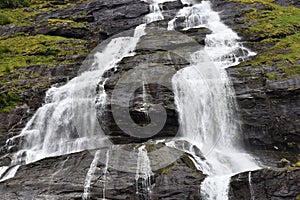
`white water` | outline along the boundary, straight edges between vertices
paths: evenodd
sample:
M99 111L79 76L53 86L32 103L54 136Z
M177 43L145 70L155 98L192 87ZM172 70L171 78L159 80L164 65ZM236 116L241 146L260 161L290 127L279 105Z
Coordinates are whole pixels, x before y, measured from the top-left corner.
M107 150L106 155L105 167L103 171L103 200L107 199L105 198L106 196L106 185L108 181L107 177L109 162L110 156L110 152L111 151Z
M105 104L106 96L103 86L105 81L99 87L103 91L98 97L95 89L104 72L112 68L116 68L119 61L124 57L134 55L134 51L139 38L145 34L145 30L146 24L142 24L136 28L133 37L121 37L112 39L104 50L95 54L95 62L88 70L61 87L53 87L47 91L44 105L38 110L19 135L12 138L7 141L7 146L13 146L19 137L25 138L20 150L14 155L13 164L30 163L47 157L61 155L98 147L105 144L108 141L103 141L105 138L99 125L96 116L95 101L97 98L97 106L101 107L101 105ZM150 2L150 8L151 12L145 17L147 23L163 19L162 11L158 4L173 0L155 0Z
M191 66L180 71L173 77L177 105L180 116L183 137L199 147L204 153L207 162L201 164L200 168L210 176L201 185L201 191L205 199L227 200L228 185L231 175L243 171L254 169L258 167L251 156L242 152L238 145L239 126L234 111L236 105L233 92L225 70L226 67L237 64L247 56L252 56L251 52L244 48L238 41L238 36L221 22L217 13L210 8L209 2L203 1L202 3L183 8L177 15L186 17L186 29L194 27L208 27L213 33L206 38L205 52L199 52L192 56ZM134 37L121 37L112 40L103 51L95 54L96 60L91 69L70 81L64 86L51 88L47 93L45 105L39 109L18 137L24 137L26 142L23 144L23 148L15 155L14 163L29 163L46 157L65 154L101 146L106 142L98 139L105 138L102 134L95 135L94 132L101 133L96 116L91 116L90 113L96 113L94 105L96 97L99 105L104 105L106 98L105 91L97 97L95 89L104 72L112 68L116 68L118 63L123 57L132 55L140 37L145 34L145 23L136 28ZM151 196L150 180L152 173L148 156L145 147L139 147L139 151L136 175L136 181L142 180L142 186ZM154 0L150 6L151 13L144 19L148 23L164 18L159 4L167 1ZM88 198L92 177L100 158L96 154L86 178L83 199ZM18 167L14 167L5 177L13 177ZM169 22L169 30L175 29L175 19ZM81 133L74 136L74 120L82 124L76 124L77 132ZM207 53L214 65L204 56ZM8 143L13 143L16 138L9 139ZM187 0L182 2L186 4L192 3ZM8 169L0 168L3 173ZM236 55L241 51L245 55ZM103 192L105 196L105 186Z
M254 191L252 184L251 175L251 171L249 171L248 176L249 186L250 196L250 200L255 200Z
M100 151L96 151L94 158L87 173L85 182L84 187L84 192L82 198L84 200L90 199L89 198L90 192L91 182L96 170L98 162L99 162L100 158Z
M96 91L96 87L104 72L112 68L116 67L117 63L124 57L133 55L137 43L140 37L144 34L145 23L136 28L135 33L133 37L121 37L112 39L103 51L95 54L95 61L90 70L83 73L63 86L59 87L53 87L47 92L45 104L38 110L19 135L9 140L8 144L13 143L17 137L24 137L25 141L20 151L16 153L13 162L15 164L33 162L50 156L67 154L106 145L103 140L105 138L99 125L97 120L95 107ZM98 103L105 100L105 91L98 98Z
M0 180L0 182L7 180L14 177L16 173L20 166L21 165L18 165L10 167L5 166L0 168L0 178L5 172L5 174Z
M245 171L259 168L254 159L248 154L242 151L240 144L240 125L235 112L236 104L234 97L234 93L225 70L227 67L235 65L244 60L245 57L253 55L250 51L245 48L238 42L239 38L235 32L234 32L221 22L217 12L212 11L209 1L202 1L201 3L188 7L183 8L178 12L177 17L185 17L185 29L194 28L205 27L211 30L213 34L207 35L205 48L191 56L191 65L179 71L173 78L173 84L175 95L175 100L180 116L181 132L181 136L193 144L198 146L204 154L207 164L199 163L199 167L205 173L209 175L201 185L201 193L204 199L224 200L228 199L228 188L230 177L234 174ZM169 22L169 30L175 29L176 19Z
M136 178L135 176L136 182L136 193L139 194L140 194L147 195L146 199L151 199L151 177L153 174L152 170L151 169L151 165L150 160L147 153L146 146L144 145L138 148L138 155L136 173ZM145 194L145 190L148 193L146 194ZM140 182L141 180L141 184L139 184Z
M86 177L84 185L84 192L81 199L86 200L90 199L91 185L92 181L95 180L95 173L98 168L99 171L98 165L103 161L101 160L105 160L105 165L103 169L102 170L101 180L103 188L102 189L102 195L103 195L102 199L105 200L106 192L107 176L109 164L110 154L110 150L108 149L104 155L102 153L101 155L101 150L96 151L94 157L93 161L92 161L89 169L86 175Z

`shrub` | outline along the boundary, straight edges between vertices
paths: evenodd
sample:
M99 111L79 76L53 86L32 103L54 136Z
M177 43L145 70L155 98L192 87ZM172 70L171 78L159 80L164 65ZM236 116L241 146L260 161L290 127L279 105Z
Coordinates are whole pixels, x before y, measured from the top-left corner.
M12 92L8 92L0 94L0 112L8 112L14 107L19 104L20 104L21 100L19 96L16 94Z
M0 8L17 8L29 6L29 0L1 0L0 3Z
M11 52L10 51L10 49L8 47L4 46L0 46L0 54L7 53Z
M5 25L11 23L10 19L4 15L0 14L0 25Z

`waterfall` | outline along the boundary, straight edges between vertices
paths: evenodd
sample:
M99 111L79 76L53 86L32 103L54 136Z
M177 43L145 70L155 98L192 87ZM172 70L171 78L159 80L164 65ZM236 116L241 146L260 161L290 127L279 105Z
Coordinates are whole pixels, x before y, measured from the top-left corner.
M60 87L54 86L47 91L44 105L40 107L22 131L21 134L9 139L7 142L8 150L18 144L18 141L22 141L19 151L13 154L12 167L0 167L0 177L6 174L0 181L14 177L18 169L20 164L27 164L48 157L68 154L84 150L107 146L110 144L103 133L96 116L96 107L95 102L97 98L97 106L105 104L106 96L104 89L98 97L96 90L98 84L105 71L117 67L117 63L124 57L129 56L133 56L135 48L141 36L145 35L145 31L146 24L142 24L135 28L134 37L120 37L112 39L102 51L95 53L94 58L95 62L91 65L89 69L67 83ZM103 84L98 88L103 89L105 80L103 80Z
M146 24L141 24L135 30L134 37L120 37L112 39L103 51L95 53L95 62L84 72L61 87L54 86L47 91L44 105L40 107L22 131L21 134L9 139L7 143L8 148L12 148L21 138L22 144L20 150L14 154L13 165L33 162L47 157L61 155L98 147L107 143L100 127L98 123L96 115L95 100L97 100L97 108L105 104L106 96L104 89L105 80L102 80L102 85L98 86L101 92L97 97L96 91L97 85L104 72L112 68L116 68L119 61L126 56L133 56L135 48L141 36L145 34ZM163 19L162 11L158 4L171 0L152 0L150 4L150 12L145 18L147 23Z
M235 100L234 93L225 69L230 66L236 65L242 61L248 56L255 54L242 46L236 33L234 32L221 22L217 12L212 11L209 1L202 1L201 3L185 7L178 12L176 17L185 17L185 29L204 27L209 29L213 32L206 36L204 49L193 54L190 61L192 65L177 72L173 79L173 85L175 96L175 101L180 116L181 136L186 140L199 147L203 153L209 168L201 166L199 166L208 176L201 186L201 193L204 199L226 200L228 197L228 186L232 175L240 172L259 168L253 157L243 151L240 142L240 124L235 111L237 106ZM169 22L169 30L176 28L176 18Z
M182 150L190 152L194 155L200 169L208 176L201 185L201 192L204 199L226 200L228 196L228 187L231 176L237 173L258 168L254 158L242 150L239 137L240 125L236 112L236 104L233 90L225 69L236 64L255 54L243 47L239 40L238 35L221 22L218 13L212 10L209 1L193 4L192 0L185 0L181 3L190 5L180 10L175 18L168 22L168 30L176 29L176 18L184 17L185 29L205 27L213 32L206 37L204 49L194 53L191 57L189 66L177 72L173 78L173 85L175 96L175 101L180 117L180 131L181 137L199 148L203 153L205 161L197 158L196 152L191 148ZM100 52L95 53L95 62L85 71L78 76L62 86L54 86L47 91L45 103L34 115L20 134L8 140L7 144L9 148L21 140L22 144L20 150L14 154L13 167L0 167L1 181L13 177L20 164L29 163L48 157L72 153L84 150L107 146L107 141L96 118L96 107L102 108L106 101L106 94L104 88L105 80L102 75L108 70L116 69L119 61L126 56L133 56L138 41L145 33L146 24L152 22L164 19L163 13L160 4L170 0L152 0L150 4L150 12L145 18L145 24L141 24L136 28L133 36L120 37L112 39ZM146 199L151 199L151 180L152 172L150 162L145 145L141 145L138 149L136 176L136 189L137 195L146 195ZM97 151L88 171L84 185L83 199L89 198L92 179L100 159L100 151ZM109 162L109 151L107 151L104 170L103 197L105 199L106 182ZM147 101L146 87L143 83L143 101ZM251 173L248 180L251 185ZM97 86L100 92L96 91Z
M24 162L29 163L50 156L66 154L83 150L99 147L104 138L105 138L97 121L95 103L96 95L96 87L104 72L112 68L116 67L117 63L124 57L133 55L134 50L139 39L143 35L145 26L140 24L136 29L134 37L121 37L113 39L102 52L95 53L95 61L92 66L92 70L83 73L63 86L59 87L53 87L47 91L45 105L38 109L38 110L23 130L20 135L7 141L10 143L15 139L19 137L23 137L25 141L23 147L15 156L15 160L16 164ZM95 144L96 141L100 142Z
M105 167L103 171L103 200L107 199L105 198L106 194L106 190L107 178L108 168L109 164L110 152L111 151L107 150L106 155Z
M252 184L251 175L252 174L251 171L249 171L248 176L249 187L250 195L250 200L255 200L254 191Z
M0 178L6 174L0 181L13 177L17 170L20 164L26 164L37 161L44 158L78 152L84 150L107 146L111 144L104 135L96 117L96 108L101 109L106 102L106 94L104 90L105 79L101 80L105 71L116 68L118 63L122 58L134 55L134 51L139 40L145 33L146 24L159 20L164 19L161 8L159 4L172 0L142 0L149 3L150 13L145 16L146 23L136 27L133 37L120 37L112 39L100 52L95 53L94 58L94 63L88 66L83 73L73 79L62 86L54 86L47 91L44 105L37 110L20 134L7 140L7 144L8 150L12 149L14 146L19 145L19 151L13 154L12 167L0 167ZM97 94L96 88L100 89L100 94Z
M14 177L16 173L20 166L21 165L18 165L10 167L5 166L0 168L0 182L7 180Z
M82 198L84 200L88 200L89 198L90 192L91 182L96 170L98 162L99 162L100 158L100 151L96 151L94 158L87 173L85 182L84 187L84 192Z
M151 177L153 174L151 169L150 160L147 153L146 147L147 146L143 145L142 146L138 148L138 155L136 173L136 193L142 195L147 195L142 198L143 199L151 199Z

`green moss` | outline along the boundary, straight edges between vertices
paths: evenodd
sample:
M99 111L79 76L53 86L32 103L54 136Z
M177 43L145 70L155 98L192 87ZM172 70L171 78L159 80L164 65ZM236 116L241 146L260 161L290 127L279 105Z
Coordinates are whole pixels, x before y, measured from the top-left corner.
M0 9L0 15L2 15L6 17L9 21L9 23L16 24L19 26L25 26L30 24L31 22L31 20L29 18L36 15L38 13L37 11L29 12L24 8L20 8L18 9Z
M48 11L60 8L64 8L69 7L76 4L82 3L87 1L89 0L76 0L78 1L70 0L65 0L61 3L57 3L57 1L55 0L31 0L30 6L33 8L36 8L41 9L45 11L47 10Z
M300 65L296 63L300 60L300 19L300 9L292 6L288 7L284 7L274 4L272 0L234 0L232 1L250 4L255 3L260 3L265 6L265 10L258 10L253 8L252 11L247 14L244 23L248 23L252 25L249 28L241 30L252 39L261 39L260 43L268 43L273 42L274 46L258 54L250 63L250 65L257 66L270 66L274 65L285 72L289 75L300 74ZM271 79L276 79L275 75L266 75Z
M0 76L4 74L9 71L13 71L14 68L19 67L38 64L53 65L60 63L68 63L68 59L63 62L57 60L61 57L63 58L68 55L81 54L85 53L87 50L83 48L84 40L74 39L70 39L62 37L54 36L37 35L35 36L19 36L11 38L8 38L4 40L0 40Z
M4 25L12 23L11 22L11 20L6 16L2 14L0 14L0 25Z
M1 0L0 3L0 8L13 8L24 7L29 6L29 2L30 4L29 0Z
M162 174L165 175L169 173L169 169L165 168L164 170L163 168Z
M296 200L300 200L300 193L298 196L297 194Z
M21 98L16 94L10 91L8 92L2 92L0 95L0 112L9 112L12 108L21 103Z
M72 20L58 19L48 19L48 24L52 26L53 27L58 27L62 25L66 24L73 28L86 28L87 24L87 22L76 22Z

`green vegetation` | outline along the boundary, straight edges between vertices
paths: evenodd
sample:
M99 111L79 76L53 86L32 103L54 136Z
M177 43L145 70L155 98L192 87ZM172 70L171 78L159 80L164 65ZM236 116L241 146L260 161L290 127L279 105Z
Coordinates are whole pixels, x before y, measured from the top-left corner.
M10 91L8 92L4 92L0 93L0 112L7 112L9 111L17 105L21 103L21 101L20 97L16 94Z
M0 14L0 26L3 25L10 24L11 22L11 20L6 16L2 14Z
M57 60L58 58L76 54L80 53L84 54L86 50L82 47L85 41L77 39L71 39L55 36L38 35L34 36L17 36L12 38L8 38L4 40L0 40L0 76L5 74L6 72L13 71L14 68L19 67L31 65L41 64L50 65L54 65L62 62ZM66 60L62 63L68 63L68 60Z
M169 169L165 168L164 170L163 168L162 174L165 175L169 173Z
M34 16L37 12L26 12L24 8L21 8L17 9L0 9L0 25L4 25L12 23L12 24L16 24L19 26L23 26L28 25L30 24L30 20L28 19L30 16ZM1 16L5 17L4 18L3 22L7 22L1 24Z
M29 6L29 1L27 0L1 0L0 3L0 8L17 8Z
M292 6L288 7L285 7L274 4L272 0L233 0L233 1L245 3L249 4L254 3L260 3L264 5L265 9L261 10L254 9L246 15L247 19L243 22L252 24L249 29L241 30L247 35L249 35L250 39L259 39L261 43L275 44L272 47L256 56L257 57L250 62L250 65L257 66L270 66L275 65L289 75L300 74L300 66L299 62L300 58L300 9ZM268 78L275 79L280 74L267 74Z
M35 65L54 66L60 64L66 64L75 62L73 55L85 54L90 50L84 47L86 40L46 35L30 35L26 32L18 32L14 34L8 34L0 37L0 86L1 90L0 97L0 112L8 112L15 106L26 100L17 97L28 90L47 87L49 84L49 77L43 77L36 73L30 74L30 70L23 69L21 68ZM39 26L44 26L47 22L51 27L50 29L55 30L64 27L65 29L78 28L85 28L88 22L76 22L72 20L72 16L62 16L61 18L36 21L35 16L41 13L48 13L74 5L88 0L81 0L77 1L71 0L65 0L61 1L53 0L1 0L0 5L0 26L8 24L13 27L17 27L32 26L38 29ZM39 83L34 85L24 84L24 79L35 79L39 79Z
M66 24L73 28L86 28L87 22L74 22L73 20L57 19L48 19L48 24L52 26L53 27L58 27L62 25Z

